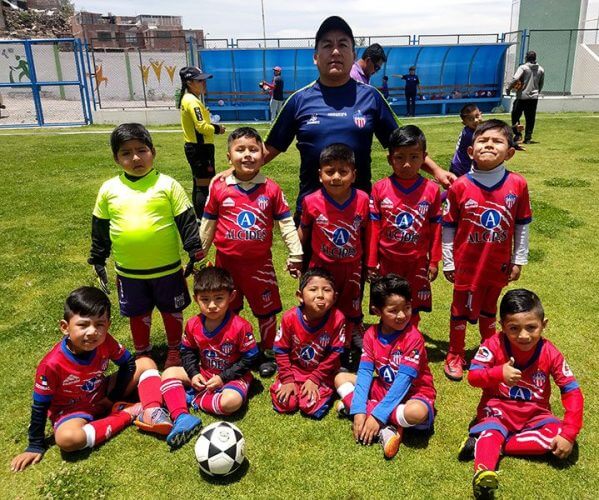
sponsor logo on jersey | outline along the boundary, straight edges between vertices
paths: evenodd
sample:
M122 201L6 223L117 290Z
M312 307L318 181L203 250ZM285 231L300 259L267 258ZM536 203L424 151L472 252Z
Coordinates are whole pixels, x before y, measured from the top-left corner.
M62 384L63 386L67 386L76 384L80 382L80 378L72 374L70 374L63 382Z
M356 126L361 129L362 127L363 129L366 124L366 116L362 114L360 110L359 110L353 115L353 119Z
M405 359L415 364L418 364L420 359L420 354L418 349L414 349L408 354L410 355L405 356Z
M396 372L388 365L384 365L379 369L378 373L381 378L384 382L388 384L392 384L395 378Z
M545 384L547 379L545 373L539 370L533 374L532 379L534 385L539 388L543 388L544 384Z
M256 217L254 213L250 211L241 211L237 217L237 225L245 229L249 229L254 226L256 221Z
M426 216L429 210L431 204L429 202L425 201L421 201L417 206L418 211L421 216Z
M467 209L477 208L479 203L472 199L468 199L465 203L464 207Z
M514 193L510 193L506 195L504 199L506 207L510 209L514 206L517 200L517 195L513 194Z
M268 208L269 203L269 199L268 197L264 195L260 195L257 199L258 205L261 210L264 211Z
M573 373L570 368L565 359L563 361L562 368L562 372L564 376L568 377L572 377L573 375Z
M235 206L235 202L232 198L228 197L222 202L222 206L225 207L233 207Z
M382 200L381 205L382 208L393 208L393 202L387 197Z
M501 222L501 214L497 210L493 209L488 209L482 212L480 217L481 225L487 229L493 229L499 226Z
M516 385L509 388L509 395L510 399L522 401L530 401L532 398L532 391L528 388Z
M414 217L409 213L405 212L401 212L396 216L395 220L395 224L397 228L402 229L407 229L411 227L414 221Z
M316 125L320 124L320 121L317 114L312 114L310 118L307 120L306 125Z
M304 346L300 351L300 358L304 361L309 362L313 360L315 356L315 352L314 348L310 345L306 346Z
M329 222L327 218L327 217L322 214L320 214L316 219L316 223L319 225L327 225Z
M221 345L221 349L224 354L228 355L232 353L234 348L234 345L230 342L226 342Z
M85 392L93 392L96 386L99 381L99 379L95 377L94 377L82 383L81 389Z
M349 242L350 236L349 231L343 228L337 228L333 233L332 237L332 241L336 246L340 247L344 246Z
M39 380L40 385L44 388L48 388L48 381L46 376L42 375L40 375Z
M476 360L481 362L486 363L490 362L493 358L493 354L492 353L488 348L484 346L480 346L474 358Z

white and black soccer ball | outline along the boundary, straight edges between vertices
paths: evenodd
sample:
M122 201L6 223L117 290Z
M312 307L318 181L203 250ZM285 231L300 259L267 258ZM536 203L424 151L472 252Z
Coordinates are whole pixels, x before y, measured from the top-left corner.
M240 467L245 459L245 440L239 428L228 422L220 421L211 424L203 429L195 445L195 454L201 470L207 474L213 476L224 476L232 473Z

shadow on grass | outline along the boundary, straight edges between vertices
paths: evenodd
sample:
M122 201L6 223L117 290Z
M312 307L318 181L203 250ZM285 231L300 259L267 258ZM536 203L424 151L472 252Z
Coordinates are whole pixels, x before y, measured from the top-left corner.
M426 345L427 354L429 362L436 363L444 361L448 352L449 346L449 341L434 339L424 332L422 332ZM466 359L468 366L470 361L474 356L478 350L478 346L474 348L466 351ZM468 325L472 328L479 328L475 325Z
M420 430L411 428L405 429L402 441L402 446L405 446L409 448L422 449L428 447L430 439L434 434L434 426L433 429L427 430Z
M555 469L559 470L563 470L568 469L573 466L578 462L579 456L579 447L577 442L575 442L573 448L571 455L566 459L560 459L550 453L546 455L538 456L533 456L521 457L533 462L546 463Z
M250 467L249 460L246 458L239 468L232 473L228 475L224 476L211 476L200 469L200 475L202 479L209 483L213 485L221 485L225 486L239 481L246 475Z

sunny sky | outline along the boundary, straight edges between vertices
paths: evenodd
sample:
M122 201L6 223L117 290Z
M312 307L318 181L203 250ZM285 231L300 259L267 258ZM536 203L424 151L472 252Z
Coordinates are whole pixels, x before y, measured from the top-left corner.
M282 0L264 0L266 37L313 37L321 21L330 15L339 15L347 20L356 36L373 35L425 34L479 33L497 33L509 31L512 0L325 0L286 1ZM118 15L156 14L182 16L184 28L203 29L209 38L261 38L262 34L261 0L179 0L175 2L148 0L74 0L76 9Z

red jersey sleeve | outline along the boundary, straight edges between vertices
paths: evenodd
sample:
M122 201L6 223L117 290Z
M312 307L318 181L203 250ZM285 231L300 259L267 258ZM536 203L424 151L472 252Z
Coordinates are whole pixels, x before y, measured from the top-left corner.
M44 358L38 367L36 371L33 395L34 402L47 403L51 401L55 393L57 387L58 379L56 372L45 360Z
M366 261L367 267L374 268L378 267L378 257L380 234L380 228L381 224L380 219L380 198L376 183L373 187L369 202L369 224L367 228L367 259Z
M117 363L121 361L125 360L131 356L131 355L127 349L115 339L112 335L108 334L104 342L107 348L109 355L110 359Z
M222 187L226 185L226 181L223 179L212 184L209 189L209 195L205 205L204 210L202 217L214 220L218 218L219 213L220 197L219 195Z
M468 373L468 381L472 386L482 388L496 388L503 380L503 359L498 359L498 355L501 348L498 334L483 342L472 361Z
M442 257L441 248L441 197L439 188L437 188L435 198L430 213L431 235L429 253L430 263L437 266Z
M294 377L291 365L290 355L291 347L291 330L290 332L291 323L289 320L289 310L282 318L279 330L275 338L273 349L275 353L275 357L279 373L278 377L282 384L294 382Z
M454 184L449 188L447 196L442 218L442 225L450 227L457 227L459 218L459 202L457 190L459 187Z
M253 333L253 329L251 324L244 319L241 323L242 328L239 329L239 350L242 354L254 351L257 351L257 344Z
M516 224L522 224L520 225L529 224L532 220L532 212L527 184L524 178L521 178L522 184L522 190L517 203L518 203L516 214Z
M308 206L306 202L306 198L304 197L302 201L302 208L301 213L300 224L302 228L308 228L312 226L313 222L313 218Z
M422 355L425 349L424 339L420 333L415 329L411 329L406 340L407 341L404 345L405 351L403 355L399 369L399 373L404 373L415 379L421 371L421 363L426 359Z
M291 213L283 192L279 185L272 181L268 181L272 183L273 197L273 218L276 220L281 220L286 218L291 217Z
M183 347L194 350L199 350L193 334L195 327L201 327L200 318L197 316L193 316L195 317L190 318L186 324L183 334L181 343Z

